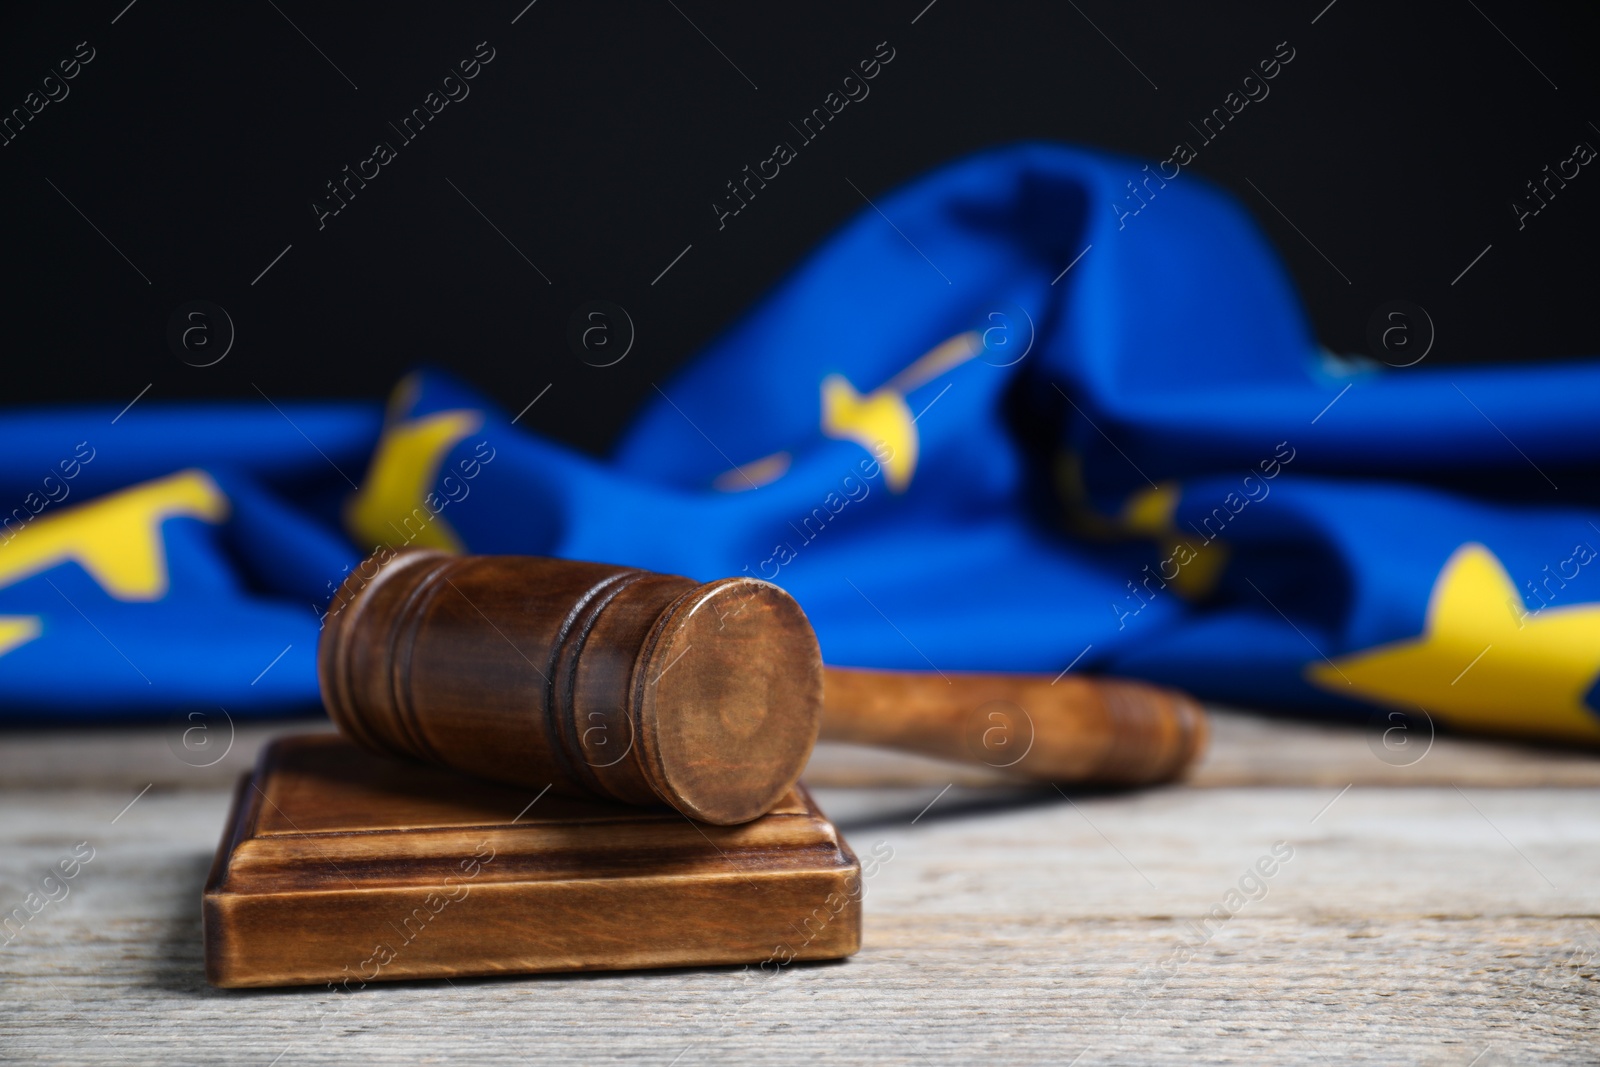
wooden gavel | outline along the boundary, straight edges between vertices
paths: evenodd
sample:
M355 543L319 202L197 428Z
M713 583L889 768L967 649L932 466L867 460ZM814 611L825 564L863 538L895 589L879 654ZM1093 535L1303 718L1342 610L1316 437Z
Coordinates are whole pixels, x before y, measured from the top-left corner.
M770 811L797 781L818 736L987 765L1025 779L1057 782L1135 785L1169 780L1183 771L1204 747L1207 726L1201 709L1183 694L1136 682L1026 674L944 674L823 667L814 633L799 605L779 587L743 576L707 583L625 567L533 557L455 556L436 551L409 550L375 555L350 574L330 606L319 648L319 681L328 713L346 735L374 750L421 759L500 781L637 804L667 804L702 822L736 825Z

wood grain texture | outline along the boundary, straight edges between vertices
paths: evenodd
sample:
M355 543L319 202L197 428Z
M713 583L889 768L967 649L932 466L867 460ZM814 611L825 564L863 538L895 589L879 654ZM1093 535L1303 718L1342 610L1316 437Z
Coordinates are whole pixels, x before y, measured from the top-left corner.
M779 587L742 576L709 583L619 566L535 557L450 555L439 551L383 549L352 571L333 600L319 644L318 669L323 702L342 733L375 752L405 756L518 786L551 783L557 793L644 805L663 803L701 821L730 826L767 812L796 781L819 734L972 762L1017 778L1039 781L1137 785L1170 780L1185 771L1205 745L1205 712L1187 696L1144 683L1072 675L918 672L823 668L815 635L797 603Z
M1600 791L1591 786L1486 788L1481 785L1359 784L1340 794L1362 758L1348 750L1319 765L1320 733L1269 720L1241 720L1241 730L1217 729L1212 755L1234 776L1312 768L1345 781L1312 787L1221 785L1093 796L945 785L814 790L820 803L870 867L862 951L845 962L793 965L767 976L734 968L394 984L345 995L320 990L218 991L203 982L199 897L230 795L219 783L154 788L119 814L171 756L164 743L146 745L150 761L130 760L126 732L113 743L136 780L114 787L0 789L0 902L10 908L78 840L98 849L63 901L46 905L0 953L0 1057L12 1062L66 1064L181 1062L277 1065L359 1062L606 1063L967 1063L1190 1064L1201 1062L1429 1064L1595 1063L1596 966L1600 966ZM1278 840L1295 850L1266 882L1267 893L1219 922L1211 913ZM1507 752L1506 779L1532 776L1524 751L1472 742L1455 769L1492 779L1495 752ZM92 736L57 734L56 766L102 760ZM1552 761L1566 777L1585 773L1581 764ZM34 734L29 751L42 761L48 742ZM1424 773L1442 748L1409 770ZM1202 943L1189 922L1211 930Z
M1384 762L1373 751L1381 746L1382 725L1351 725L1269 717L1213 706L1207 709L1213 740L1183 783L1196 787L1251 785L1334 785L1533 787L1600 787L1600 756L1591 751L1512 743L1439 733L1425 758L1407 767ZM196 721L177 714L166 725L80 728L68 734L52 729L12 729L0 734L0 789L61 790L88 788L227 789L254 764L262 746L276 734L334 730L326 717L259 723L229 719L218 713L206 721L206 732L195 733ZM1002 773L978 763L955 763L917 755L825 741L818 743L803 776L815 786L941 787L948 784L1010 788L1015 784Z
M258 769L240 784L203 896L207 980L226 988L334 983L353 991L374 982L407 979L720 964L778 965L847 956L860 947L860 864L801 787L793 790L766 815L735 827L700 826L673 810L584 801L514 789L367 752L343 737L323 734L284 738L264 750Z
M1199 705L1182 693L1135 681L1065 674L923 672L825 668L821 738L905 750L957 762L974 763L1007 777L1043 782L1109 785L1141 785L1168 781L1186 772L1207 745L1206 717Z
M1401 746L1388 719L1380 715L1369 722L1342 723L1269 716L1213 706L1206 710L1212 741L1181 781L1191 787L1273 785L1341 787L1348 784L1396 787L1600 787L1600 754L1591 749L1555 744L1538 745L1441 732L1432 735L1423 722ZM1003 788L1016 785L1002 773L975 762L958 762L823 741L816 747L804 778L813 784L838 787L967 785Z
M815 636L800 606L778 586L740 576L707 583L620 566L525 556L458 556L436 551L384 549L351 572L333 601L318 647L318 669L323 702L343 733L374 751L411 757L513 785L552 785L557 794L643 805L666 804L700 821L723 825L746 822L770 810L793 788L817 735L821 708L821 661Z

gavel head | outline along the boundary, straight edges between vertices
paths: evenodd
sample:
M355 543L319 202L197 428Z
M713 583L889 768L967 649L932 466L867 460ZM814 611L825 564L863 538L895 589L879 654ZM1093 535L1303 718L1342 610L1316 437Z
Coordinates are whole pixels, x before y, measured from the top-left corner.
M775 806L795 783L816 740L821 718L822 668L817 641L799 605L780 588L755 579L733 578L707 583L629 568L535 557L457 556L426 550L383 551L351 573L330 605L319 646L319 679L325 706L342 732L371 749L433 762L503 782L637 804L666 804L701 822L733 824L755 819Z

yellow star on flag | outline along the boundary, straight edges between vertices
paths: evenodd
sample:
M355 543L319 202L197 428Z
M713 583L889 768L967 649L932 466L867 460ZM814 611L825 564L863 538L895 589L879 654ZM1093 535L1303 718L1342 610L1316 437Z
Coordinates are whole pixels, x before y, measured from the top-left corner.
M831 438L854 441L876 455L879 445L888 445L890 457L881 463L891 492L900 493L908 487L916 468L920 447L916 421L905 399L908 393L968 361L985 350L982 335L972 330L945 340L870 394L862 395L842 374L829 374L820 385L821 432Z
M1581 603L1530 611L1498 558L1482 544L1466 543L1453 552L1434 582L1422 635L1307 667L1309 680L1330 691L1409 711L1419 707L1451 726L1467 730L1593 742L1600 739L1600 716L1584 703L1600 672L1600 603Z
M346 504L345 525L357 539L367 544L414 545L459 553L465 551L459 537L433 506L433 489L448 451L483 424L481 412L465 409L445 410L418 417L407 416L418 388L414 375L398 385L391 401L384 428L359 492Z

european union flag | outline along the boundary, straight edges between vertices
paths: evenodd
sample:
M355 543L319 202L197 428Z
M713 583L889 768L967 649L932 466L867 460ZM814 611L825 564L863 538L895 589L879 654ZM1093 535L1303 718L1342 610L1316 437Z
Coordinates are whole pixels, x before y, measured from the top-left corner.
M229 404L13 413L0 424L0 696L9 714L142 715L191 707L267 713L315 703L314 652L322 613L347 570L374 549L414 545L619 562L706 579L745 573L784 585L806 608L830 663L916 669L1092 670L1144 677L1220 701L1336 716L1419 710L1450 726L1555 739L1600 740L1600 506L1594 476L1600 363L1480 370L1393 367L1319 350L1279 262L1243 210L1190 173L1162 182L1136 215L1116 206L1152 172L1125 158L1044 144L983 153L936 172L866 209L653 398L607 463L542 440L450 379L425 372L402 381L387 404Z

